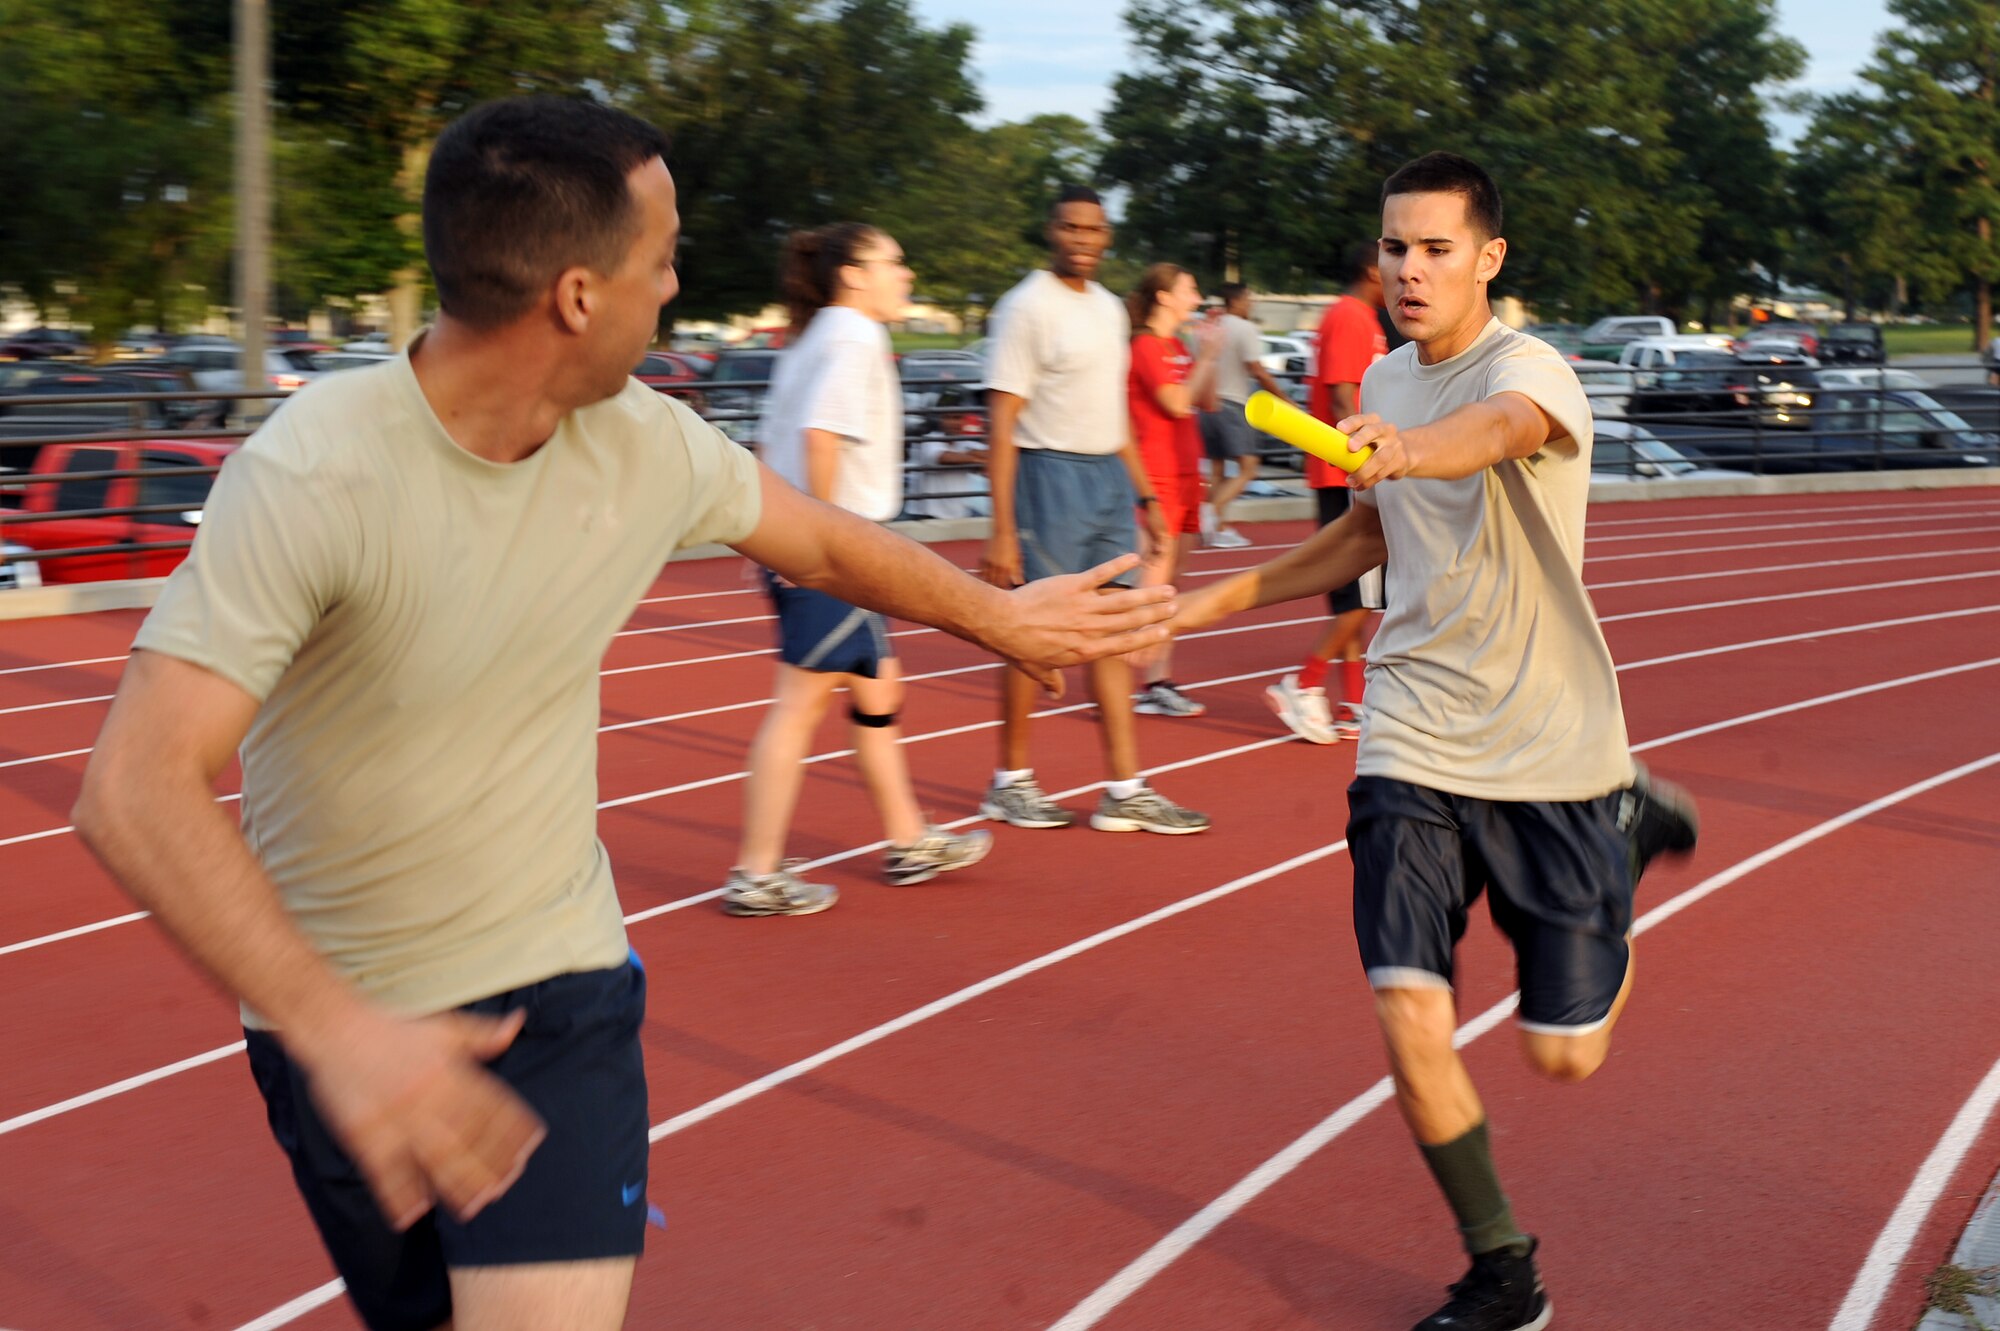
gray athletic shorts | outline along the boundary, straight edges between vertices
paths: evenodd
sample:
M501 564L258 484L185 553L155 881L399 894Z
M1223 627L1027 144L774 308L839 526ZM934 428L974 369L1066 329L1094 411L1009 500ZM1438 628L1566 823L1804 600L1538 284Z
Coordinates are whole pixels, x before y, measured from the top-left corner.
M1016 482L1016 521L1020 542L1024 577L1031 581L1055 575L1080 573L1106 561L1137 550L1136 496L1121 454L1091 455L1044 449L1020 449ZM1117 580L1117 585L1132 585L1130 574Z
M1200 412L1200 430L1207 458L1218 461L1258 455L1267 436L1250 425L1244 414L1244 404L1225 400L1218 410Z

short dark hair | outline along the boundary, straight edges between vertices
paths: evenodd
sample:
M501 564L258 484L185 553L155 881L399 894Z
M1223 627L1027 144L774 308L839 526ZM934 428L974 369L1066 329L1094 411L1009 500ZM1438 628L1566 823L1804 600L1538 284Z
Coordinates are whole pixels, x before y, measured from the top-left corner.
M1375 241L1355 242L1347 252L1344 276L1349 283L1360 282L1369 272L1380 268L1379 243Z
M542 290L565 268L581 265L606 274L621 265L640 226L639 210L625 178L635 168L669 152L667 136L645 121L585 99L530 95L483 103L448 126L437 141L428 164L422 207L422 234L441 309L453 318L484 328L509 322L529 310Z
M1393 195L1423 193L1454 193L1464 197L1468 221L1484 240L1494 239L1503 233L1503 208L1499 189L1489 174L1469 158L1437 150L1398 168L1384 183L1381 196L1383 202Z
M1216 289L1216 294L1221 303L1225 306L1232 304L1241 297L1249 293L1249 288L1246 284L1239 282L1229 282L1221 285Z
M1071 203L1082 203L1095 204L1102 207L1102 199L1096 190L1088 186L1079 184L1067 184L1060 187L1052 202L1049 211L1052 218L1061 206Z

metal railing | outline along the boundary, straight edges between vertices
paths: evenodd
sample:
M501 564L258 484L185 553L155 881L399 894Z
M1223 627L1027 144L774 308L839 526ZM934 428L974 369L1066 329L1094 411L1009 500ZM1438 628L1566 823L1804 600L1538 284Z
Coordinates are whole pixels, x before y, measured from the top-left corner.
M1594 473L1646 480L1704 468L1750 473L2000 465L2000 392L1985 385L1983 369L1956 360L1900 363L1890 371L1947 370L1961 382L1914 389L1878 384L1820 384L1809 367L1752 366L1759 373L1782 372L1777 382L1744 384L1745 367L1583 371L1596 418L1618 428L1600 430ZM0 588L26 567L71 558L147 555L188 549L194 533L67 546L9 541L8 532L68 520L147 518L199 512L190 500L19 511L27 495L44 486L215 475L220 465L177 464L34 474L0 472ZM906 517L925 517L933 503L951 506L989 498L982 467L924 461L928 445L943 443L984 450L987 414L983 384L959 377L903 380L906 444ZM0 458L46 447L237 441L254 432L249 421L217 428L160 427L6 436L8 410L130 404L136 425L145 423L145 408L182 403L231 403L230 410L193 414L198 420L241 421L241 404L284 399L284 391L191 390L186 392L0 396ZM686 399L729 436L752 447L768 380L698 381L658 387L663 395ZM1257 453L1282 492L1303 493L1301 454L1267 435ZM1938 417L1914 433L1902 421L1939 410L1954 412L1965 428ZM1295 400L1304 400L1304 375L1278 374ZM1828 399L1867 398L1870 411L1827 405ZM1740 387L1751 399L1722 404L1717 395ZM1849 367L1820 367L1836 380L1852 376ZM1925 394L1929 407L1897 399L1912 392ZM1799 369L1795 382L1783 382L1782 370ZM927 477L948 477L965 483L939 485ZM1805 403L1758 395L1790 393Z

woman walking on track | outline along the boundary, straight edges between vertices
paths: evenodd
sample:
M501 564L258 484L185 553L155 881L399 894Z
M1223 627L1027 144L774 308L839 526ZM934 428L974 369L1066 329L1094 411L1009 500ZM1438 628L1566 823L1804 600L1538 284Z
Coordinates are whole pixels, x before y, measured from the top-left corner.
M1165 537L1146 564L1144 576L1148 586L1176 583L1183 559L1199 535L1204 486L1201 474L1203 451L1197 411L1212 408L1223 328L1214 322L1200 324L1198 354L1191 358L1179 334L1201 302L1195 276L1173 264L1157 263L1148 268L1126 300L1134 331L1128 377L1128 396L1133 434L1162 515ZM1206 706L1185 696L1171 681L1169 649L1162 649L1147 669L1146 684L1135 697L1135 711L1142 714L1181 717L1202 716Z
M835 904L836 888L802 880L782 854L803 777L803 761L836 690L847 690L855 754L889 841L883 873L891 884L912 885L973 864L988 854L992 834L983 830L957 835L928 825L916 804L896 722L904 690L883 617L762 572L778 615L780 659L772 707L752 747L738 860L724 888L723 910L745 916L812 914ZM792 319L793 340L774 371L760 431L766 465L810 495L877 522L893 519L903 506L903 408L885 322L900 316L909 299L913 277L895 240L865 223L841 223L791 236L783 259L782 288Z

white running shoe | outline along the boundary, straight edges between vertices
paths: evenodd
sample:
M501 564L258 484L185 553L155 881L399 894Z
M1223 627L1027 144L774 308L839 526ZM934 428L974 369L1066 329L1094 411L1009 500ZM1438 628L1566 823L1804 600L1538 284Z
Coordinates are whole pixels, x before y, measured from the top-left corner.
M1356 741L1360 738L1362 726L1362 709L1353 703L1341 702L1333 727L1340 738Z
M1324 688L1301 688L1295 673L1286 675L1278 683L1265 688L1265 698L1275 713L1295 735L1314 744L1329 745L1339 742L1341 736L1334 724Z
M1247 548L1253 544L1252 540L1231 527L1223 527L1215 531L1206 538L1206 543L1210 548L1225 549L1236 549Z

